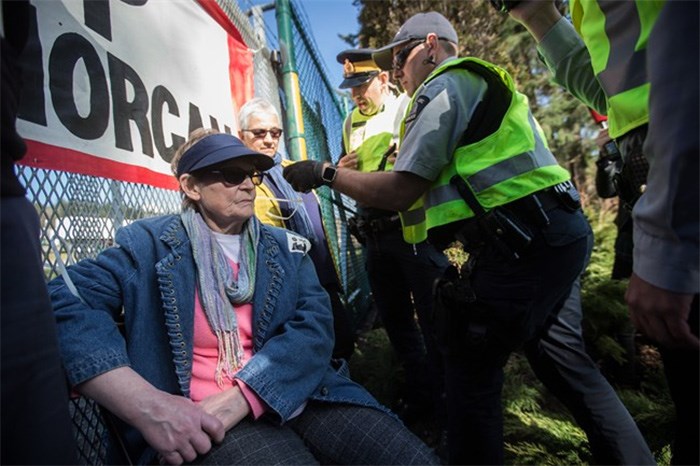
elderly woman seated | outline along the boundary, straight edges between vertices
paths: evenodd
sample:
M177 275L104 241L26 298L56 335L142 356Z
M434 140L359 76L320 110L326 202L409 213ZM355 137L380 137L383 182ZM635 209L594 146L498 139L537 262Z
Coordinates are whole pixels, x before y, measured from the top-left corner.
M309 242L292 232L261 224L254 215L255 187L273 163L272 158L246 148L237 137L201 129L194 132L173 158L173 168L184 197L182 213L137 221L116 233L116 246L103 251L95 260L86 260L68 268L69 284L60 276L49 285L56 316L63 360L72 386L120 418L119 429L131 462L234 464L438 464L433 452L360 386L348 379L346 366L336 369L331 364L333 325L328 296L320 285L308 253ZM114 323L123 319L122 330Z

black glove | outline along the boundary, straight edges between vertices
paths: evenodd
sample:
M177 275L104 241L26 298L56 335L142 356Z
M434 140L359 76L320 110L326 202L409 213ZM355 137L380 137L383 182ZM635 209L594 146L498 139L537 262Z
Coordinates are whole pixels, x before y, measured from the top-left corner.
M283 172L284 177L297 192L307 192L324 184L322 177L323 167L323 163L317 161L307 160L297 162L288 166L284 167Z
M618 195L616 186L615 185L615 179L621 171L622 167L622 160L619 154L611 156L601 150L601 154L596 162L597 169L595 177L595 185L598 196L605 199L614 197Z

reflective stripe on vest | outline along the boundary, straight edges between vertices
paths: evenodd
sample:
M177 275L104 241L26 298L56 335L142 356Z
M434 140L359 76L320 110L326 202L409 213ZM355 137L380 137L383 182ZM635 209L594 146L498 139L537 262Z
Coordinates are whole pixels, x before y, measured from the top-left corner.
M648 100L649 86L646 74L646 46L649 34L665 0L641 0L631 1L609 0L572 0L571 8L573 25L580 33L590 53L594 72L607 98L609 129L610 136L616 138L641 125L648 122Z
M512 80L505 71L487 62L471 58L465 58L447 63L436 70L425 82L429 81L448 69L457 72L468 72L465 67L479 74L494 73L501 78L511 93L510 105L498 129L477 142L468 142L456 150L450 164L445 167L426 193L407 211L400 214L402 222L405 240L411 244L425 240L429 229L473 217L474 214L457 191L448 181L457 173L468 183L480 204L487 210L516 200L569 179L569 173L559 165L548 148L541 129L530 112L526 96L515 91Z

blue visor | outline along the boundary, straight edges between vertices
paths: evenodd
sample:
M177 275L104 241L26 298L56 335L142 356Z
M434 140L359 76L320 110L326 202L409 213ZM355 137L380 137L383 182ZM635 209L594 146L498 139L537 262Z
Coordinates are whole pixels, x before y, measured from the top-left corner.
M194 172L198 170L232 160L244 158L252 162L257 170L262 171L270 169L274 164L273 158L261 153L252 150L245 146L241 140L234 136L222 133L218 133L206 137L196 143L185 152L178 163L177 172L177 178L183 174Z

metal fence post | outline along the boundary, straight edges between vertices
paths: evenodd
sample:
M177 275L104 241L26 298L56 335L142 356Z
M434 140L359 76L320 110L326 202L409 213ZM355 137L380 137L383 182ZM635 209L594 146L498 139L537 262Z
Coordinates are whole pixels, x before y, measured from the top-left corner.
M289 0L277 0L276 16L278 28L280 50L282 57L282 83L284 92L286 96L286 105L284 109L286 125L288 129L288 150L291 159L297 161L307 159L306 142L304 132L304 123L302 111L301 96L298 75L296 66L293 41L291 8Z

